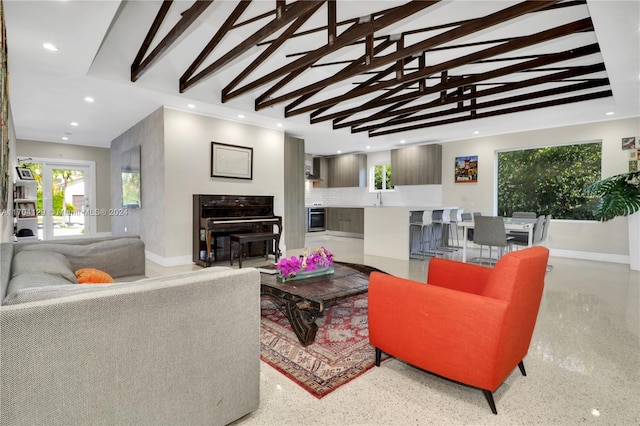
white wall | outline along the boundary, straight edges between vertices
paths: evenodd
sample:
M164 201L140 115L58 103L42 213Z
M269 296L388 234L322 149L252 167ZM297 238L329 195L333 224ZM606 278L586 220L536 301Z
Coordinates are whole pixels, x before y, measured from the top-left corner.
M187 256L191 257L192 245L192 194L274 195L274 214L284 215L284 132L170 109L165 109L165 191L164 195L166 204L165 221L165 257L169 258ZM211 141L253 148L253 180L248 180L210 177Z
M628 171L628 151L621 150L621 141L623 137L640 135L640 120L635 118L580 125L484 137L447 143L443 144L443 202L448 205L456 205L462 207L467 211L478 211L484 214L495 214L494 207L496 202L495 179L495 162L496 152L500 150L535 147L601 140L603 149L602 172L604 177ZM608 222L553 220L549 233L549 245L556 255L561 255L624 262L624 256L628 256L628 235L627 218L617 218ZM471 183L458 184L454 183L454 169L455 157L478 155L478 183Z

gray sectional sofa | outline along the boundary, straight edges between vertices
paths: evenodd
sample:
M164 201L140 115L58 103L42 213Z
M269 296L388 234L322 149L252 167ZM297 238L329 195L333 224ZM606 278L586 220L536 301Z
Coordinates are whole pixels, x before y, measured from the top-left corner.
M5 425L208 425L227 424L256 409L259 403L259 272L255 269L210 268L172 276L145 278L144 244L138 237L60 240L54 242L0 243L0 424ZM115 284L76 284L74 271L85 267L99 268L115 278Z

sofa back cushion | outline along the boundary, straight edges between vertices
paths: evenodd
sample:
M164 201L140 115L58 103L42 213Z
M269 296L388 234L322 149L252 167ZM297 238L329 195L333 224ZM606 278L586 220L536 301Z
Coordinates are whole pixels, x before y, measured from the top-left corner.
M19 275L35 273L41 272L49 275L61 277L69 283L76 283L77 281L74 271L68 259L62 254L49 251L37 250L18 252L13 258L11 274L12 279Z
M25 287L11 293L4 300L3 305L11 305L55 299L65 297L96 293L107 292L119 289L132 289L152 283L158 284L186 279L194 279L198 280L200 275L211 275L213 278L216 274L234 270L232 268L224 267L211 267L194 271L152 278L148 278L140 279L134 282L123 282L110 284L94 285L64 284L64 282L50 279L48 281L52 285L48 285Z
M89 244L47 243L28 245L21 247L20 252L37 251L49 251L62 254L68 258L72 271L84 268L94 268L102 270L115 278L126 276L145 275L145 259L144 244L140 238L121 238L96 242Z

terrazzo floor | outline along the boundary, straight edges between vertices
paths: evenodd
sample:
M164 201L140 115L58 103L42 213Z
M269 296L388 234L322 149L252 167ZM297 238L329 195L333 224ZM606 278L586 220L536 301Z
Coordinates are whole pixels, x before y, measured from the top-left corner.
M524 361L528 376L524 377L516 368L494 394L498 415L492 414L486 401L479 390L448 381L392 359L373 369L319 400L266 364L261 363L260 406L258 410L236 421L232 425L298 425L303 424L346 425L558 425L596 424L605 425L640 425L640 272L629 270L628 265L552 257L549 263L554 266L547 274L542 302L529 353ZM320 236L307 238L307 246L311 248L323 245L334 253L337 260L368 264L398 276L425 281L427 261L418 260L402 261L387 258L363 255L363 240ZM148 275L159 275L196 267L162 268L149 263ZM252 259L242 264L250 266L264 263L264 259ZM460 253L451 253L449 257L460 257Z

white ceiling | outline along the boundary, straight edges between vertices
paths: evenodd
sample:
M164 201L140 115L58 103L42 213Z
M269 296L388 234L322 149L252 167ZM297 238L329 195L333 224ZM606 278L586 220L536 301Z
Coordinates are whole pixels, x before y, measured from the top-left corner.
M589 122L640 116L640 1L589 1L580 12L592 18L613 97L376 137L367 137L366 133L351 134L349 129L332 130L329 121L310 125L308 113L285 119L283 104L255 112L254 99L261 91L247 93L224 104L220 102L220 90L259 53L260 49L254 48L217 74L181 94L178 90L178 80L234 6L235 2L217 0L198 19L198 23L181 36L179 49L172 49L134 83L130 82L130 67L161 3L157 1L38 1L4 0L9 59L10 100L17 138L23 139L104 147L109 147L112 140L161 106L250 123L275 129L280 122L285 132L305 139L307 152L322 155L334 154L339 150L345 152L386 150L400 145L400 139L408 143L443 142L482 136ZM404 31L413 23L419 27L433 25L439 17L456 13L456 20L486 14L516 2L496 1L456 1L443 2L416 15L412 23L392 26L385 33ZM399 5L405 1L342 1L338 3L339 19L361 16L373 10ZM513 35L514 30L537 32L540 27L554 23L516 20L511 25L482 32L464 41ZM231 33L220 47L239 43L251 34L250 24L247 29ZM323 67L313 69L306 78L326 78L340 68ZM167 22L172 25L178 18L178 13L191 6L191 0L173 6ZM287 45L287 52L309 50L302 39ZM267 10L274 8L274 0L262 0L250 6ZM352 59L353 55L342 52L331 56L329 60ZM57 53L44 50L41 45L48 41L58 47ZM563 50L562 42L550 42L547 48L551 51ZM89 105L83 99L92 96L96 101ZM573 37L595 37L580 34Z

